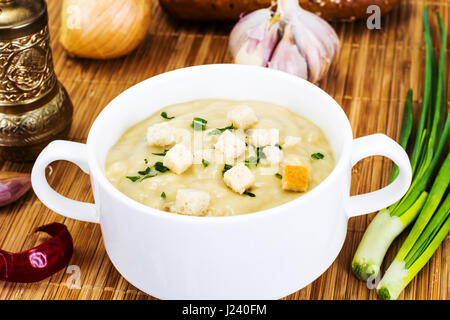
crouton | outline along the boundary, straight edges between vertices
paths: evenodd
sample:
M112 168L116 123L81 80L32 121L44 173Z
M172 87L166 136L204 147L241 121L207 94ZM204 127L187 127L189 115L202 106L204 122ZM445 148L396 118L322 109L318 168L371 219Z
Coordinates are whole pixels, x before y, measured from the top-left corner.
M176 197L176 202L174 208L173 208L175 212L188 215L195 215L197 216L206 214L209 207L210 201L210 193L193 189L178 189Z
M180 128L175 128L174 133L174 142L177 143L182 143L186 146L190 146L192 141L192 136L190 131L186 129Z
M283 157L283 151L278 148L280 147L274 146L268 146L263 148L263 153L265 157L264 159L263 159L265 163L267 163L271 165L275 165L280 163Z
M283 148L290 148L295 146L301 142L301 137L291 136L287 136L285 139L283 146Z
M241 156L245 151L246 147L245 142L230 131L226 130L225 132L221 134L217 142L214 146L215 148L223 153L225 159L224 159L226 163L233 163L235 159Z
M151 126L147 130L147 141L150 146L167 146L173 144L175 141L175 130L169 123L165 122L163 123L158 123Z
M272 146L279 143L279 130L274 128L269 130L265 129L257 129L251 130L250 136L249 137L249 143L257 147L263 147L267 146L272 145Z
M245 105L241 106L240 106L233 109L227 114L227 118L231 121L235 128L243 129L243 130L247 129L256 123L257 123L258 119L253 109Z
M178 143L168 151L164 157L163 164L165 166L177 174L180 174L184 172L192 165L193 161L193 156L191 151L182 143Z
M254 175L249 168L242 163L240 163L235 166L224 173L224 181L227 186L237 193L242 194L255 183L255 179Z
M282 179L282 189L286 191L306 192L308 187L308 170L306 167L300 166L288 165L284 167L284 171Z

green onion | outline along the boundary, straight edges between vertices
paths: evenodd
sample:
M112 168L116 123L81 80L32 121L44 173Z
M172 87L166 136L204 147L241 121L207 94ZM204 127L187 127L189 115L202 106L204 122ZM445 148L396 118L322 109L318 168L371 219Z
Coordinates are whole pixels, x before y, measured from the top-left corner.
M406 150L412 130L413 124L413 119L412 102L413 94L412 89L409 89L407 95L405 104L401 131L399 140L399 144ZM398 175L399 171L398 165L394 165L389 181L389 183L393 182Z
M325 156L321 153L315 153L311 155L311 158L318 160L325 158L323 157Z
M281 174L277 173L275 175L276 178L281 179L283 178Z
M210 162L206 161L208 160L202 159L202 163L205 168L209 166Z
M234 129L234 125L233 124L227 127L221 128L217 128L209 132L208 135L217 135L222 133L227 130L232 130Z
M161 117L166 118L164 119L170 120L176 118L173 116L174 117L169 117L166 112L162 112L161 115Z
M164 199L166 199L166 195L165 192L162 192L161 194L161 198Z
M133 182L139 181L138 180L142 177L136 176L126 176L126 178L132 181Z
M192 128L196 131L204 131L206 128L207 120L201 118L195 117L192 122L191 125Z
M148 164L148 159L144 159L144 163L147 164Z
M448 193L444 201L442 201L450 183L450 155L448 155L444 164L441 168L430 192L430 194L407 238L398 252L396 256L378 285L377 292L381 299L396 299L402 291L429 260L450 231L450 196Z
M438 180L442 182L442 178L436 178L437 172L448 155L447 148L450 135L450 122L449 117L444 121L446 114L445 81L446 67L445 62L446 32L442 19L438 16L442 40L440 54L439 65L435 63L428 18L428 7L425 7L423 21L426 53L425 62L424 98L411 158L411 163L413 170L413 178L411 186L404 197L398 202L379 212L369 225L359 245L352 262L352 269L356 276L363 280L367 280L370 276L377 276L386 252L394 239L420 215L419 220L428 221L420 216L424 215L427 219L434 213L440 200L436 199L436 196L442 197L442 192L438 193L436 185ZM410 137L413 120L412 109L412 92L409 91L406 100L401 133L399 143L406 149ZM398 168L394 166L390 180L391 183L398 174ZM386 297L386 290L384 289L379 292L382 297ZM408 240L411 246L416 239ZM408 251L408 246L401 251ZM422 249L426 250L425 244Z
M275 147L278 147L281 151L283 149L281 145L277 144L275 144Z
M417 131L416 139L411 159L411 164L413 171L413 175L416 171L419 163L419 161L423 154L425 145L421 141L426 133L425 128L427 124L427 121L430 117L431 94L432 92L433 79L435 61L428 18L428 7L426 6L424 12L423 19L425 46L425 72L424 87L422 109Z

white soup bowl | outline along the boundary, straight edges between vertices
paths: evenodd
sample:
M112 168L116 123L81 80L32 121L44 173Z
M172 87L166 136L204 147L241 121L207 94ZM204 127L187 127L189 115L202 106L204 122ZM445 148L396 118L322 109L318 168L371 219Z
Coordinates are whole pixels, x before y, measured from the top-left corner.
M140 83L120 94L99 114L90 131L86 145L62 140L53 142L40 154L33 168L32 183L35 193L47 207L66 217L100 224L106 251L117 270L133 285L151 295L163 299L277 299L290 294L306 286L323 273L336 258L344 242L349 218L384 208L400 199L406 193L411 181L411 168L407 154L396 142L381 133L353 140L350 123L342 109L329 95L309 82L285 73L264 68L238 65L207 65L177 70L156 76ZM254 213L228 217L194 217L165 212L146 206L128 197L113 186L105 177L105 159L109 150L127 129L169 105L207 98L266 101L284 106L313 122L323 130L332 147L337 164L330 175L317 187L297 199L274 208ZM350 196L351 169L361 158L380 154L391 159L400 167L400 173L395 181L383 189L363 195ZM46 165L58 160L72 161L90 175L95 204L78 202L59 195L48 185L45 174Z

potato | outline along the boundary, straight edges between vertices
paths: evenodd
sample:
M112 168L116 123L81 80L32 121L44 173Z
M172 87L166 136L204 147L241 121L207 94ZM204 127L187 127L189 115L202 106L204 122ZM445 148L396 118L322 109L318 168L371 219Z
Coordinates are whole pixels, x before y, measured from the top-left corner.
M269 7L273 0L159 0L162 7L172 16L177 19L199 21L210 21L233 20L238 19L241 13L246 13L260 8ZM387 13L400 3L400 0L308 0L299 0L301 6L305 9L318 14L328 20L350 20L368 17L367 10L368 6L373 5L379 6L382 14Z

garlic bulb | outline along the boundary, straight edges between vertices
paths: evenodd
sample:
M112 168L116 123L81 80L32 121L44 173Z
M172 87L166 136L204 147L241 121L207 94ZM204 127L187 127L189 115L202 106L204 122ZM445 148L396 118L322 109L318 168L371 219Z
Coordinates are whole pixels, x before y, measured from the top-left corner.
M333 28L324 20L318 16L302 9L297 0L278 0L276 12L271 8L258 10L243 17L234 28L230 36L230 48L236 63L245 64L253 64L264 66L294 74L315 83L322 79L337 56L339 51L339 39ZM278 33L282 35L281 41L278 37ZM257 41L256 45L251 41Z
M62 24L60 41L70 55L86 58L99 59L105 59L116 58L127 54L134 50L142 41L146 35L150 24L152 0L128 0L124 1L110 0L64 0L62 8Z

